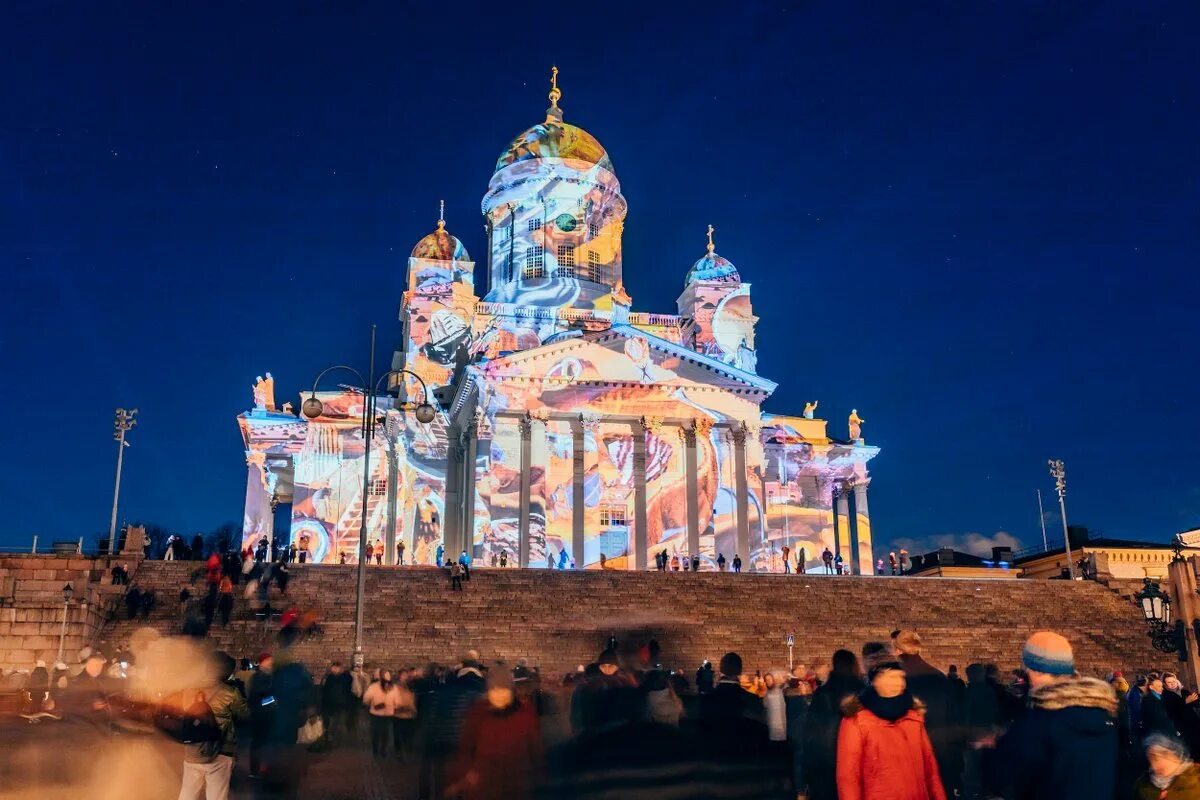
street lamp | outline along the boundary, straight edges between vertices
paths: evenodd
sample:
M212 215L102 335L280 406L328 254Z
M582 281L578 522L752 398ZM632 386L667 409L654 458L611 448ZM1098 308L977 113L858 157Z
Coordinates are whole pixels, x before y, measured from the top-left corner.
M64 606L61 626L60 631L60 639L58 649L57 662L62 662L69 605L74 593L72 585L68 583L62 588L62 594L64 601Z
M114 438L118 443L118 454L114 492L110 524L108 555L112 558L116 548L116 524L123 463L123 450L129 445L126 439L126 433L136 425L137 408L129 410L117 408L115 412L114 427Z
M1149 626L1148 634L1155 649L1165 653L1177 652L1182 658L1186 658L1186 648L1182 623L1177 623L1173 626L1171 621L1172 613L1170 596L1162 591L1158 583L1149 578L1144 578L1144 588L1134 595Z
M1056 486L1060 507L1060 513L1064 534L1065 553L1068 564L1069 575L1072 580L1076 579L1075 567L1071 550L1065 505L1065 471L1064 462L1060 459L1053 459L1048 461L1051 476L1055 478Z
M361 516L357 579L354 648L354 663L359 666L362 662L362 633L364 616L365 568L367 559L368 525L368 506L371 486L370 455L376 421L375 402L383 381L394 375L412 375L421 385L422 401L415 407L415 415L418 422L426 425L436 418L436 410L428 401L428 388L419 375L407 369L390 370L382 374L377 381L374 374L375 358L376 326L372 325L368 378L364 379L361 373L349 366L335 365L327 368L318 374L314 381L310 396L302 402L301 411L306 418L311 420L320 417L323 412L323 403L315 396L319 382L327 373L336 370L347 370L357 377L364 387L363 416L361 426L364 444L363 471L363 508Z

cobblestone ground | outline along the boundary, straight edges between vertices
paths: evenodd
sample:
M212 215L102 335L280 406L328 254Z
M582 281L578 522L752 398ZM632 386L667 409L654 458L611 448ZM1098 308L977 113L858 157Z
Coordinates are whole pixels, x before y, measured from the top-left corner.
M82 747L75 731L62 724L46 723L35 725L5 720L0 731L0 800L28 800L65 797L86 797L98 800L172 800L177 797L182 767L181 747L156 735L116 735L97 748ZM300 797L304 800L409 800L416 797L416 760L402 763L393 758L376 759L358 742L347 742L328 753L306 754L309 766ZM237 763L231 796L237 800L258 800L255 783L246 774L248 758L243 748Z

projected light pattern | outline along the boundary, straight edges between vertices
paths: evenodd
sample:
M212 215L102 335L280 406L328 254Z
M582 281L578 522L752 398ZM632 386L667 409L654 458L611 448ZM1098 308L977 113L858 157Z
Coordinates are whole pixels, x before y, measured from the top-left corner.
M545 120L515 137L498 160L481 205L488 236L487 296L476 292L473 261L443 220L412 249L401 306L402 342L391 365L414 371L442 395L442 411L431 425L418 423L402 400L416 398L420 385L410 378L382 403L365 496L363 488L362 394L352 390L322 393L326 413L312 422L262 406L239 417L246 445L248 474L244 539L249 544L271 533L270 502L292 502L292 530L273 533L302 543L315 561L354 560L363 519L371 542L404 541L407 561L431 565L439 548L469 548L477 564L632 569L664 550L670 557L700 555L702 569L715 569L718 554L742 557L747 569L781 571L784 546L816 566L825 547L837 548L850 563L850 519L840 523L838 541L833 534L833 485L865 484L873 446L830 439L823 420L763 415L759 407L776 386L758 375L751 288L731 261L717 254L710 225L707 252L688 269L675 315L636 313L623 283L622 234L627 208L610 156L592 135L563 121L555 85ZM853 517L862 570L872 571L870 520L864 504Z

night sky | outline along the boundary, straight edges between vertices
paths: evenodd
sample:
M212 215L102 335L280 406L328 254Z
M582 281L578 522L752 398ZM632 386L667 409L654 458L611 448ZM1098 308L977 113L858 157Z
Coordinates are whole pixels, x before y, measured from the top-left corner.
M760 373L781 383L766 410L793 414L816 398L834 436L844 436L850 407L859 409L868 443L881 446L870 492L877 546L904 541L917 551L948 538L979 548L1003 531L1027 545L1040 542L1035 489L1054 497L1045 459L1066 460L1070 520L1114 536L1159 539L1200 523L1195 309L1200 242L1200 14L1195 3L961 3L498 4L300 3L69 3L11 4L0 34L0 316L6 409L0 546L107 531L116 448L110 431L115 406L141 408L128 451L120 518L158 522L186 533L240 520L247 473L234 416L250 407L253 377L273 371L281 404L331 362L365 364L369 324L378 323L386 361L399 336L397 313L411 246L434 227L443 197L448 225L482 266L486 259L479 204L497 157L516 134L543 119L550 64L559 65L565 120L592 132L609 151L630 208L624 235L626 285L638 310L672 313L688 267L704 253L706 224L716 225L716 246L753 286Z

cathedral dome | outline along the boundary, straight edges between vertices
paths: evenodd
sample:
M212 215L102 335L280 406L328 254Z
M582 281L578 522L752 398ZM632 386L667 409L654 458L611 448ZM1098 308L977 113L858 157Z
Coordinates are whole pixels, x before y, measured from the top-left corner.
M695 262L687 274L685 281L685 286L697 281L740 283L740 276L735 266L729 261L713 251Z
M685 281L685 288L696 281L730 283L740 283L740 276L735 266L729 261L716 253L713 241L714 227L709 225L707 231L708 240L707 247L707 254L695 262L688 272Z
M516 137L498 159L496 165L496 173L513 164L533 159L554 158L579 160L596 165L610 172L614 172L610 159L601 144L587 131L550 117L546 122L533 126Z
M469 261L470 257L461 242L445 229L444 216L444 200L441 207L437 229L419 240L411 252L410 257L414 258L447 261Z

